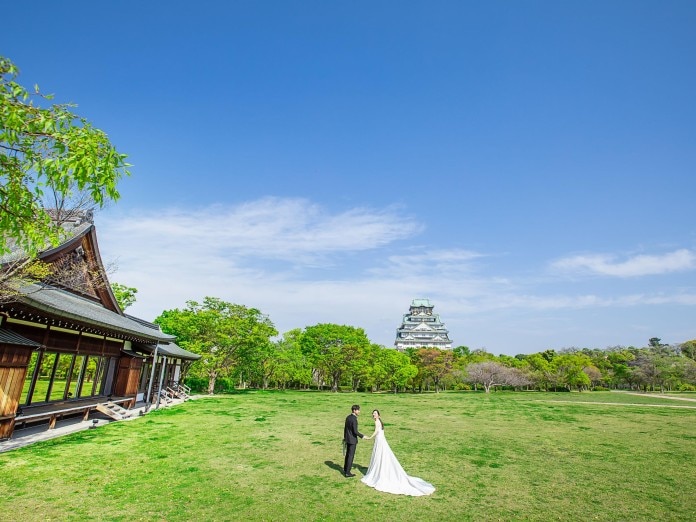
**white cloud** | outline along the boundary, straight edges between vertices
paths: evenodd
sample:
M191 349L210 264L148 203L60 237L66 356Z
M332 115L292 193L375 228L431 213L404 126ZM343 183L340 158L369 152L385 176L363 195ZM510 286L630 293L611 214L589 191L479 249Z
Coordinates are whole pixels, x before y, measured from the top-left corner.
M561 259L554 262L551 267L564 271L571 272L592 273L602 275L626 278L691 270L696 268L696 255L693 251L686 249L681 249L661 255L638 255L623 261L617 261L616 256L603 254L587 255L580 255Z
M471 262L486 256L476 252L460 249L433 249L426 247L421 247L417 253L395 254L389 255L385 266L374 267L372 271L374 275L409 276L416 274L423 274L436 273L440 278L444 273L451 274L471 271Z
M688 287L672 293L667 287L659 293L643 288L625 288L620 292L605 285L601 288L565 286L561 282L511 276L499 262L494 275L487 254L459 248L450 249L409 243L421 230L421 224L394 208L371 210L360 208L333 214L305 200L268 198L232 207L216 206L187 212L177 209L108 216L97 222L101 252L106 262L117 257L118 270L111 279L138 288L138 301L128 312L151 321L164 310L184 307L186 301L211 296L257 308L269 316L281 332L322 322L348 324L364 328L372 341L391 346L401 317L413 298L430 298L450 330L455 344L468 344L472 338L481 338L480 344L496 350L502 335L514 336L516 351L527 349L518 334L526 329L543 333L553 314L586 310L636 309L642 306L695 306L696 297ZM685 268L694 262L690 250L681 250L662 257L638 256L618 264L609 257L597 262L597 256L574 257L556 262L557 268L610 271L613 275L645 273L650 266ZM565 339L554 344L564 346Z
M114 234L127 234L130 241L138 242L146 238L150 247L170 250L184 246L189 250L205 251L206 255L228 255L236 257L257 257L280 260L307 260L342 252L362 251L377 248L398 240L410 237L421 231L422 226L409 216L400 215L394 207L376 211L365 208L354 208L338 214L330 214L322 208L303 199L285 199L270 197L230 207L218 205L195 210L170 209L133 216L106 224Z
M265 198L233 207L216 206L187 212L178 209L114 216L98 224L99 239L105 260L116 258L118 270L111 279L139 288L139 300L129 312L151 319L165 309L183 306L186 300L212 295L236 302L258 307L270 314L272 310L290 318L303 314L339 321L338 315L345 314L345 302L353 303L372 294L382 283L356 278L349 266L337 281L315 273L320 260L341 265L345 256L367 251L368 260L375 256L371 252L419 233L422 226L410 217L399 213L395 208L376 210L357 208L333 214L305 200L293 199ZM392 294L393 288L382 292L385 299ZM391 281L386 281L385 286L392 287Z

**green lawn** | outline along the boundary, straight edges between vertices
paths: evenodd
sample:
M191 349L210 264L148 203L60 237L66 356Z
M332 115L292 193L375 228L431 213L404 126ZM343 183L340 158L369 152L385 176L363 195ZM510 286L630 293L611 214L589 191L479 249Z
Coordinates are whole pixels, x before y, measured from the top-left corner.
M127 422L121 422L0 454L0 520L118 520L127 521L310 520L403 521L418 520L551 520L696 521L696 403L618 393L450 393L411 395L292 392L250 392L198 399ZM371 408L381 409L389 442L407 472L433 483L437 489L433 496L413 498L379 493L358 481L369 463L372 441L360 441L355 459L357 478L347 479L340 474L343 421L354 401L362 405L361 432L372 433Z

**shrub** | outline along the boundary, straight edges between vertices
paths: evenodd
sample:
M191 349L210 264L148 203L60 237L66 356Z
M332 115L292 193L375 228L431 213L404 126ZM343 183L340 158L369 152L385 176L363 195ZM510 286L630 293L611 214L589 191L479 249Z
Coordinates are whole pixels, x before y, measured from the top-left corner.
M610 389L602 386L596 386L591 390L594 391L610 391Z
M201 393L207 393L208 385L208 379L199 377L186 377L184 380L184 384L190 387L192 392Z
M220 378L216 379L214 391L217 393L230 393L235 391L235 382L237 381L229 378Z

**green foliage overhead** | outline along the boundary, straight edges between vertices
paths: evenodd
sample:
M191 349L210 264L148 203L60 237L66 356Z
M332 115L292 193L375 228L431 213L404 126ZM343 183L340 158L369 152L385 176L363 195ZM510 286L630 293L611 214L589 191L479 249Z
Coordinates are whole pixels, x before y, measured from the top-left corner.
M121 309L124 310L134 304L136 300L135 294L139 291L133 287L129 287L115 282L110 284L115 297Z
M41 93L36 85L32 93L16 81L20 70L6 57L0 57L0 255L8 252L11 245L16 242L30 257L51 243L55 245L60 239L60 229L54 222L42 203L42 198L49 193L60 199L68 198L78 193L85 193L98 208L110 201L118 199L117 182L128 173L124 155L117 152L105 133L71 111L73 104L55 104L45 107L38 104L52 98Z

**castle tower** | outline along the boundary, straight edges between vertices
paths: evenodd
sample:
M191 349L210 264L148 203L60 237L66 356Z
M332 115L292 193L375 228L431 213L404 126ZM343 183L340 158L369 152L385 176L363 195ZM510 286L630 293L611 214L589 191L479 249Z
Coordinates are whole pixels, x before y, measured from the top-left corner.
M413 299L408 314L404 314L401 326L397 329L396 338L394 345L397 350L402 351L408 348L418 348L425 347L452 350L452 343L448 335L448 331L440 319L438 314L433 313L433 306L428 299Z

